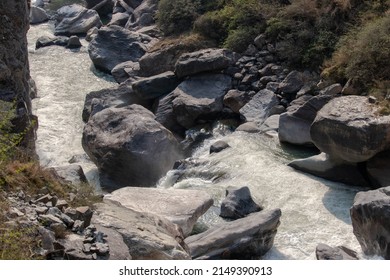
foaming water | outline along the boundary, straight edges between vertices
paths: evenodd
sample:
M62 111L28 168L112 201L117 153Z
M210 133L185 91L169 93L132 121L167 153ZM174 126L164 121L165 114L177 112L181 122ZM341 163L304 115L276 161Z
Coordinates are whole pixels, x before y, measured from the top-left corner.
M259 135L236 132L221 138L231 146L219 153L209 155L209 145L217 139L209 139L195 154L193 166L183 171L171 171L160 183L160 187L199 189L209 192L215 200L214 206L200 222L209 226L223 221L218 217L220 204L225 195L225 189L229 186L248 186L255 200L266 209L280 208L282 212L281 224L276 235L273 249L265 255L265 259L294 259L298 260L315 259L315 248L320 242L333 246L343 245L361 253L359 244L353 233L349 212L356 192L362 190L362 188L336 183L298 172L286 165L292 158L291 151L285 151L275 139Z
M81 145L81 138L84 125L81 116L86 93L115 85L105 76L99 77L91 71L92 63L88 55L86 41L82 41L83 46L80 50L74 51L58 46L52 46L35 50L36 39L41 36L53 36L53 26L49 23L39 25L31 26L28 35L30 69L32 77L35 81L38 89L38 97L33 100L34 114L38 116L39 127L37 133L36 149L42 165L47 167L67 165L69 160L75 155L86 155ZM87 177L93 184L98 185L96 167L87 159L77 163L82 166Z

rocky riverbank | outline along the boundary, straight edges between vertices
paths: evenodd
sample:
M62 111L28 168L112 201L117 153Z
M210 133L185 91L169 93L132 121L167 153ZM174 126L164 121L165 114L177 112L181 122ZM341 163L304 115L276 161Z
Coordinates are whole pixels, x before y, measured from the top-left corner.
M113 75L119 85L115 87L89 93L86 98L83 116L85 123L82 142L85 151L98 168L102 187L111 192L93 210L84 208L72 209L52 201L42 202L43 197L26 200L21 193L15 200L21 199L29 205L14 207L11 217L21 217L31 212L31 219L45 225L45 236L51 236L43 255L47 258L92 259L196 259L260 258L272 248L283 209L264 209L255 203L246 190L227 190L227 199L234 200L222 203L221 215L228 219L224 222L201 233L192 235L195 223L214 203L213 198L201 190L166 190L140 187L153 187L170 169L184 170L193 164L187 158L208 135L204 132L216 121L228 123L232 132L263 134L281 143L313 147L322 153L313 157L291 161L289 166L323 178L353 185L375 188L387 186L387 155L390 143L388 135L389 117L380 114L380 106L374 97L350 95L350 85L333 84L321 80L318 73L289 69L277 55L275 46L261 33L241 55L225 49L211 48L196 50L175 44L160 45L162 37L154 21L158 0L135 1L116 1L86 1L89 9L76 5L62 7L55 16L55 36L38 39L37 48L55 44L77 49L77 35L89 39L88 53L95 68ZM388 206L387 187L376 191L358 193L351 211L354 232L365 254L390 258L387 250L390 220L386 212ZM357 254L345 247L333 248L320 244L317 248L317 259L357 259ZM217 153L229 148L229 142L220 141L210 146L210 153ZM376 212L371 209L378 201L384 205ZM104 17L110 18L106 25L101 22ZM194 128L202 133L193 135ZM234 214L226 216L226 211Z

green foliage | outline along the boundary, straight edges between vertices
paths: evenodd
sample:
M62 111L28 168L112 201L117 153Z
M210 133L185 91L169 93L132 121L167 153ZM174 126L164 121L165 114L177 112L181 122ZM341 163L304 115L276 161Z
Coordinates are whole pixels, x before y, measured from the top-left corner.
M0 260L22 260L43 259L36 254L35 253L36 249L39 248L41 240L39 236L38 231L36 227L30 228L32 227L26 228L20 226L13 228L0 228Z
M15 108L14 104L8 102L0 101L0 163L5 161L13 156L16 151L17 147L23 139L23 133L13 133L12 119L15 117Z
M355 85L359 85L363 90L367 90L368 88L375 87L375 83L388 80L390 76L390 15L372 20L357 29L352 29L339 43L337 51L333 55L331 60L326 63L326 68L323 72L324 76L336 81L351 79Z

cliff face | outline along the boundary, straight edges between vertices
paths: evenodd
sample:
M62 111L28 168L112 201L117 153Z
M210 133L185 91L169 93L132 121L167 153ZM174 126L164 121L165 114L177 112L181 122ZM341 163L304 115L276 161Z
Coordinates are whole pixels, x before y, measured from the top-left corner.
M27 131L23 144L32 147L34 131L32 123L32 119L30 91L29 81L30 77L28 59L27 40L26 35L29 28L29 0L1 0L0 3L0 92L0 100L14 104L16 109L16 117L12 121L15 132L23 132Z

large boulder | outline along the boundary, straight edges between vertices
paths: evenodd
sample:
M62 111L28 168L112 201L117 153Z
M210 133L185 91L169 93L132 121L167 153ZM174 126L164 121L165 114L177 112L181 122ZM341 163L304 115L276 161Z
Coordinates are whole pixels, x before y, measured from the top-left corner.
M362 168L359 164L347 162L338 158L333 158L328 155L322 152L321 154L306 158L302 159L298 159L294 160L287 165L301 171L307 173L320 177L333 181L345 183L346 184L362 186L368 186L369 184L366 180L362 173Z
M287 112L281 114L279 122L279 140L282 142L287 142L292 144L301 145L313 145L312 140L310 135L310 131L311 125L315 118L317 113L324 105L330 101L334 97L331 95L320 95L316 96L305 95L293 101L287 109Z
M265 89L259 91L248 103L239 110L240 114L244 121L249 122L253 122L260 126L271 114L271 109L279 104L278 97L270 90Z
M240 91L236 89L233 89L228 91L224 98L223 102L226 107L230 108L233 112L238 113L239 113L239 111L244 105L250 101L253 96L252 92L242 91Z
M295 71L290 72L287 76L279 85L278 90L283 93L288 94L294 94L298 92L302 87L304 84L306 79L304 74L298 71L293 70Z
M363 252L367 255L377 255L390 260L390 187L386 187L375 190L357 193L355 197L353 205L350 210L352 222L353 231L362 248Z
M262 256L271 249L280 221L281 213L280 209L265 211L254 213L244 218L222 224L197 235L190 236L184 240L190 249L192 259L251 259L258 258Z
M180 81L173 72L168 71L161 74L141 79L138 80L131 85L134 91L140 98L145 100L154 99L158 98L171 92L179 85Z
M132 91L131 83L125 82L115 87L109 88L91 92L86 95L82 114L82 118L84 122L88 121L91 115L110 107L122 107L133 104L138 104L143 106L147 108L152 105L149 102L141 99Z
M374 104L370 103L367 97L361 96L344 96L335 98L328 103L318 112L316 117L312 124L310 132L311 137L314 143L321 151L326 153L335 158L337 157L350 162L362 162L371 158L380 152L390 147L390 116L381 116L379 112L380 108Z
M231 87L231 77L223 74L203 74L201 75L193 76L181 83L173 92L175 97L172 103L173 107L173 111L179 124L186 128L190 128L195 125L197 120L202 119L209 119L214 117L223 110L223 98L226 93Z
M189 76L200 73L205 72L209 72L221 70L225 69L234 64L237 60L237 56L232 52L225 49L206 49L190 53L186 53L180 56L176 63L175 68L175 72L178 77L182 77Z
M147 36L141 35L121 27L113 25L114 26L103 27L99 30L97 35L91 41L88 48L89 55L96 68L105 72L111 73L112 69L119 64L128 61L137 62L145 53L147 48L142 42L149 39Z
M161 217L151 214L138 212L119 206L105 203L95 204L96 208L92 222L103 232L107 232L107 230L113 230L119 233L123 240L133 260L165 260L190 259L184 240L183 236L178 227L171 222Z
M235 188L231 187L226 190L226 195L225 199L221 202L221 209L220 216L224 218L233 219L237 219L245 217L251 213L261 211L263 208L256 203L253 199L250 192L248 187Z
M98 14L96 11L87 9L77 4L71 4L73 5L64 6L57 10L55 19L56 19L55 27L54 31L55 35L70 35L85 34L93 27L99 27L103 25Z
M161 216L178 225L183 230L184 236L188 236L191 233L194 226L199 217L203 215L213 204L213 199L206 192L197 190L173 189L147 188L129 187L125 187L104 196L104 201L109 201L116 204L119 204L129 209L139 212L149 213Z
M139 105L131 105L120 108L108 108L101 111L92 116L84 128L82 140L83 147L93 162L97 165L99 172L101 184L105 187L116 188L127 186L152 186L169 170L173 167L175 161L181 157L179 145L172 133L154 120L155 116L150 111Z
M32 24L36 24L44 22L50 19L49 18L49 17L44 9L41 8L36 6L31 6L30 11L30 23Z

